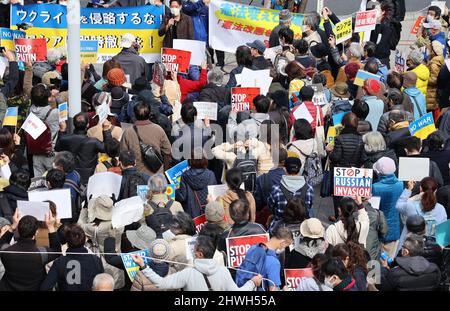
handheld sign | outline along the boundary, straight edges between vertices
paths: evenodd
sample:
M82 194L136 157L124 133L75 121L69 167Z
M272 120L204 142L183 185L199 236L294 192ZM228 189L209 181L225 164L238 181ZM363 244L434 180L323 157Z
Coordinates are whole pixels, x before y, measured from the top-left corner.
M44 38L32 39L18 38L14 40L15 48L17 59L21 61L28 62L34 62L45 61L46 59L47 52L46 39Z
M412 136L415 136L423 140L427 138L428 136L429 135L437 130L434 121L433 116L431 112L429 112L413 122L409 124L409 129Z
M315 276L313 274L312 268L307 268L303 269L284 269L286 284L289 288L293 289L297 289L301 281L302 276L303 277L308 278Z
M31 112L30 113L22 125L22 129L28 133L35 140L46 130L46 126L45 123L40 120L36 115Z
M145 203L147 194L149 188L148 185L137 185L137 194ZM175 200L175 185L171 184L170 184L168 185L167 186L165 194L171 198L169 199Z
M185 51L190 51L191 53L190 63L191 65L200 66L205 59L206 55L205 53L206 49L206 43L203 41L194 40L180 39L174 39L173 42L173 48Z
M430 7L431 6L436 6L440 8L442 13L443 14L445 10L446 2L447 1L431 1Z
M293 113L293 115L297 121L299 119L304 119L311 123L315 120L314 119L313 117L306 106L306 105L307 104L303 103L294 108Z
M268 242L269 240L269 234L261 234L257 235L253 235L236 237L227 238L226 241L227 253L227 257L228 267L235 268L240 266L242 262L245 257L248 250L251 246L256 244Z
M169 48L162 48L161 57L162 62L165 66L167 71L173 72L184 73L188 73L190 63L191 55L191 51L186 51Z
M29 201L36 201L40 202L47 201L51 201L56 204L56 209L57 217L61 219L67 219L72 218L72 206L70 189L57 189L59 190L40 191L36 191L28 192Z
M379 81L381 80L381 76L374 74L368 72L360 69L358 71L354 81L354 84L362 87L364 85L364 81L368 79L375 79Z
M253 101L256 96L260 95L260 88L256 87L236 87L231 89L231 103L232 111L238 112L240 111L251 110L253 106Z
M28 215L33 216L39 221L45 221L45 217L48 212L50 211L48 202L26 201L17 201L17 208L20 212L22 216Z
M11 50L11 51L15 50L14 46L14 42L13 40L17 38L25 38L27 34L23 31L18 30L14 30L7 28L0 28L0 34L1 46L5 47L7 50Z
M65 102L58 105L59 118L59 122L62 122L68 120L68 106L67 102Z
M136 222L143 218L144 210L143 204L142 200L140 196L134 196L120 201L114 204L112 211L112 216L111 223L113 228L121 228L126 226L134 222Z
M218 105L216 102L194 102L193 104L197 111L197 118L202 120L206 117L208 117L210 121L211 120L217 121Z
M334 196L346 196L353 197L357 196L364 197L368 198L372 196L372 181L373 171L372 169L358 168L348 168L334 167Z
M14 107L8 107L7 109L4 117L2 126L15 126L17 125L18 117L18 107L16 106Z
M376 26L377 12L376 10L371 10L367 11L359 12L356 13L355 26L354 33L363 32L374 30Z
M328 102L325 94L323 89L323 85L321 84L312 84L311 87L314 91L314 95L312 100L315 106L323 106L327 104Z
M81 61L88 64L97 62L98 44L98 40L81 40L80 43L80 51Z
M435 235L437 244L438 244L442 247L447 247L450 243L450 219L436 226L436 231Z
M149 253L148 249L144 249L144 250L135 251L135 252L126 253L122 253L121 256L122 261L129 278L130 278L131 282L134 282L134 279L139 270L139 266L134 262L131 255L136 254L140 256L143 260L146 265L150 264L150 260L148 259Z
M207 221L205 214L203 214L199 216L194 218L193 220L195 224L196 228L196 232L197 234L199 233L201 229Z
M87 192L87 197L90 198L92 194L92 198L96 198L102 195L106 195L111 197L114 193L116 199L118 198L120 191L121 186L122 176L111 172L104 172L100 173L97 173L91 176L88 181Z
M179 188L180 186L181 175L187 170L189 169L188 162L187 160L184 160L166 171L165 170L165 174L170 183L175 185L175 190Z
M336 26L333 31L334 31L335 36L336 40L336 44L339 44L351 38L352 36L352 18L350 17L336 24Z
M326 141L327 144L334 144L335 137L337 136L336 131L336 130L335 126L330 126L328 129Z
M415 22L412 28L410 33L414 35L418 35L417 34L420 28L424 22L425 21L425 17L423 16L419 16Z
M196 236L193 237L185 239L185 243L186 259L189 261L193 261L195 256L194 257L195 250L195 246L197 238Z
M406 57L404 52L397 49L395 53L395 59L394 61L395 69L398 73L402 73L405 71L406 65L406 61L407 57Z
M214 201L219 197L223 196L227 191L229 189L227 184L221 184L219 185L208 185L207 187L209 196L210 194L211 196L213 201Z
M430 158L403 157L399 157L399 170L398 179L402 181L420 181L424 178L429 176L430 164Z

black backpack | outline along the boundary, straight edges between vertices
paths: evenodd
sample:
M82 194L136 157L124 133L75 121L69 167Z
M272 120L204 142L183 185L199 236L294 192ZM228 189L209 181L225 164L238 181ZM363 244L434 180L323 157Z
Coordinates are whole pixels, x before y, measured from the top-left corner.
M305 203L306 194L308 189L308 184L306 184L301 188L294 193L293 193L283 186L283 184L280 184L280 189L283 194L285 197L287 202L288 202L295 196L300 196L300 198L303 202L304 205Z
M137 186L147 184L147 180L145 179L141 173L137 172L125 177L126 179L124 186L121 199L124 199L132 197L137 195Z
M401 36L402 28L402 24L398 21L394 19L389 22L392 30L392 34L389 39L389 43L390 49L391 50L395 51L400 40Z
M246 191L248 191L252 193L254 192L256 187L257 167L257 160L251 156L250 156L247 151L244 158L242 159L236 158L235 163L234 161L233 167L240 168L242 172L244 186Z
M148 204L153 208L153 212L151 215L147 216L145 220L147 225L154 230L158 238L162 238L162 233L170 229L170 224L175 220L170 210L170 208L174 201L170 199L163 208L159 206L153 202L149 201Z

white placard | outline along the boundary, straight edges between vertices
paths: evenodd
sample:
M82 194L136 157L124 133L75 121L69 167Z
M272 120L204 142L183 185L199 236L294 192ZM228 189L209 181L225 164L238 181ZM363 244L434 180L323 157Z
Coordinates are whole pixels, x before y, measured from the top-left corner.
M130 198L122 200L114 204L114 206L112 209L112 218L111 222L113 228L121 228L126 226L134 222L136 222L143 218L144 209L142 200L139 196L135 196Z
M266 95L268 92L273 79L270 75L270 69L260 70L251 70L245 67L244 66L240 77L240 81L241 87L259 87L261 95Z
M97 173L91 176L88 181L87 194L88 199L94 198L98 197L102 195L106 195L111 197L113 193L116 199L118 198L120 191L122 176L111 172L104 172L102 173Z
M178 39L174 39L173 42L173 48L186 51L190 51L191 53L191 57L190 64L192 65L201 66L202 62L204 61L206 56L205 52L206 48L206 43L202 41L194 40Z
M304 119L308 121L310 124L314 120L312 116L304 103L302 103L296 108L293 114L296 120L300 119Z
M185 245L186 257L188 261L193 261L194 259L195 245L197 237L193 237L185 239Z
M0 78L3 78L4 74L9 63L9 62L6 57L0 57Z
M399 172L398 179L402 181L420 181L424 178L429 176L429 172L430 162L429 158L404 157L399 157Z
M20 212L21 216L24 216L28 215L33 216L39 221L45 221L45 217L48 212L50 211L48 202L25 201L17 201L17 208Z
M373 196L368 200L368 201L374 209L375 209L379 210L381 199L381 197Z
M197 118L202 120L206 117L208 117L210 121L211 120L217 121L218 104L214 102L194 102L193 104L194 106L197 110Z
M227 191L229 189L227 184L221 184L219 185L208 185L208 194L211 195L213 201L214 201L218 198L224 195Z
M48 201L52 201L56 206L57 217L61 219L67 219L72 218L72 206L70 189L57 189L59 190L40 191L36 191L28 192L29 201L35 201L39 202Z
M102 103L102 104L96 107L96 112L99 117L99 124L102 124L107 118L110 113L110 108L106 103Z
M22 129L32 136L32 137L35 141L46 129L46 126L36 115L31 112L30 113L24 122L22 126Z

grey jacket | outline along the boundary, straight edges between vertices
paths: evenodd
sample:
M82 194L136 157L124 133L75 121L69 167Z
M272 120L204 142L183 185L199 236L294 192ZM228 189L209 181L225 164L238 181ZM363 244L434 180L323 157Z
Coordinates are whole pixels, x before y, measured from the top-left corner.
M214 259L195 259L193 268L191 267L184 269L174 274L169 275L163 278L161 277L150 268L148 267L142 271L147 278L157 287L160 289L182 289L185 291L207 291L209 290L203 275L207 277L213 291L253 291L255 288L255 284L250 280L246 282L240 289L234 282L228 269L223 266L218 266Z
M369 230L366 242L366 249L370 256L371 260L379 260L381 253L381 245L380 238L385 237L388 231L388 227L386 219L383 212L379 210L374 209L369 203L365 203L365 207L369 218Z
M147 77L148 67L146 62L143 57L139 56L139 53L133 48L124 48L120 53L113 57L113 61L114 60L119 62L126 75L129 75L131 84L134 84L135 80L140 77Z
M229 135L228 137L233 138L235 133L237 133L238 139L244 141L249 138L258 138L260 131L259 131L261 123L266 120L269 120L270 118L269 114L265 113L251 113L249 119L243 121L239 124L237 124L237 121L234 117L234 115L230 113L230 115L227 128ZM246 133L248 136L248 138L245 137Z

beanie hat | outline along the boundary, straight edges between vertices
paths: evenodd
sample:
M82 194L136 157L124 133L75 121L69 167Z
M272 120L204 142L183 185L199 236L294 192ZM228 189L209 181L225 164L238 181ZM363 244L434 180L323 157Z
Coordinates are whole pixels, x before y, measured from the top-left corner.
M376 173L380 175L387 175L395 173L396 169L396 166L394 160L390 158L386 157L383 157L374 163L373 168Z
M348 63L344 68L345 73L349 80L354 80L360 67L356 62L350 62L352 63Z
M422 52L420 50L416 49L411 51L408 57L415 65L420 65L424 60L424 56Z
M212 222L219 222L223 220L225 214L223 205L220 202L214 201L207 204L205 210L205 216L207 221Z
M288 173L296 172L300 171L301 167L301 160L297 157L288 157L285 161L285 167Z
M381 84L378 80L372 79L369 79L365 80L363 88L369 95L376 95L380 93L381 91Z
M119 86L123 85L126 81L126 79L125 74L123 70L119 68L113 68L108 72L107 77L108 82L113 86Z
M171 248L169 244L166 240L162 239L156 239L150 243L149 250L149 256L155 259L163 260L167 260L169 257Z

